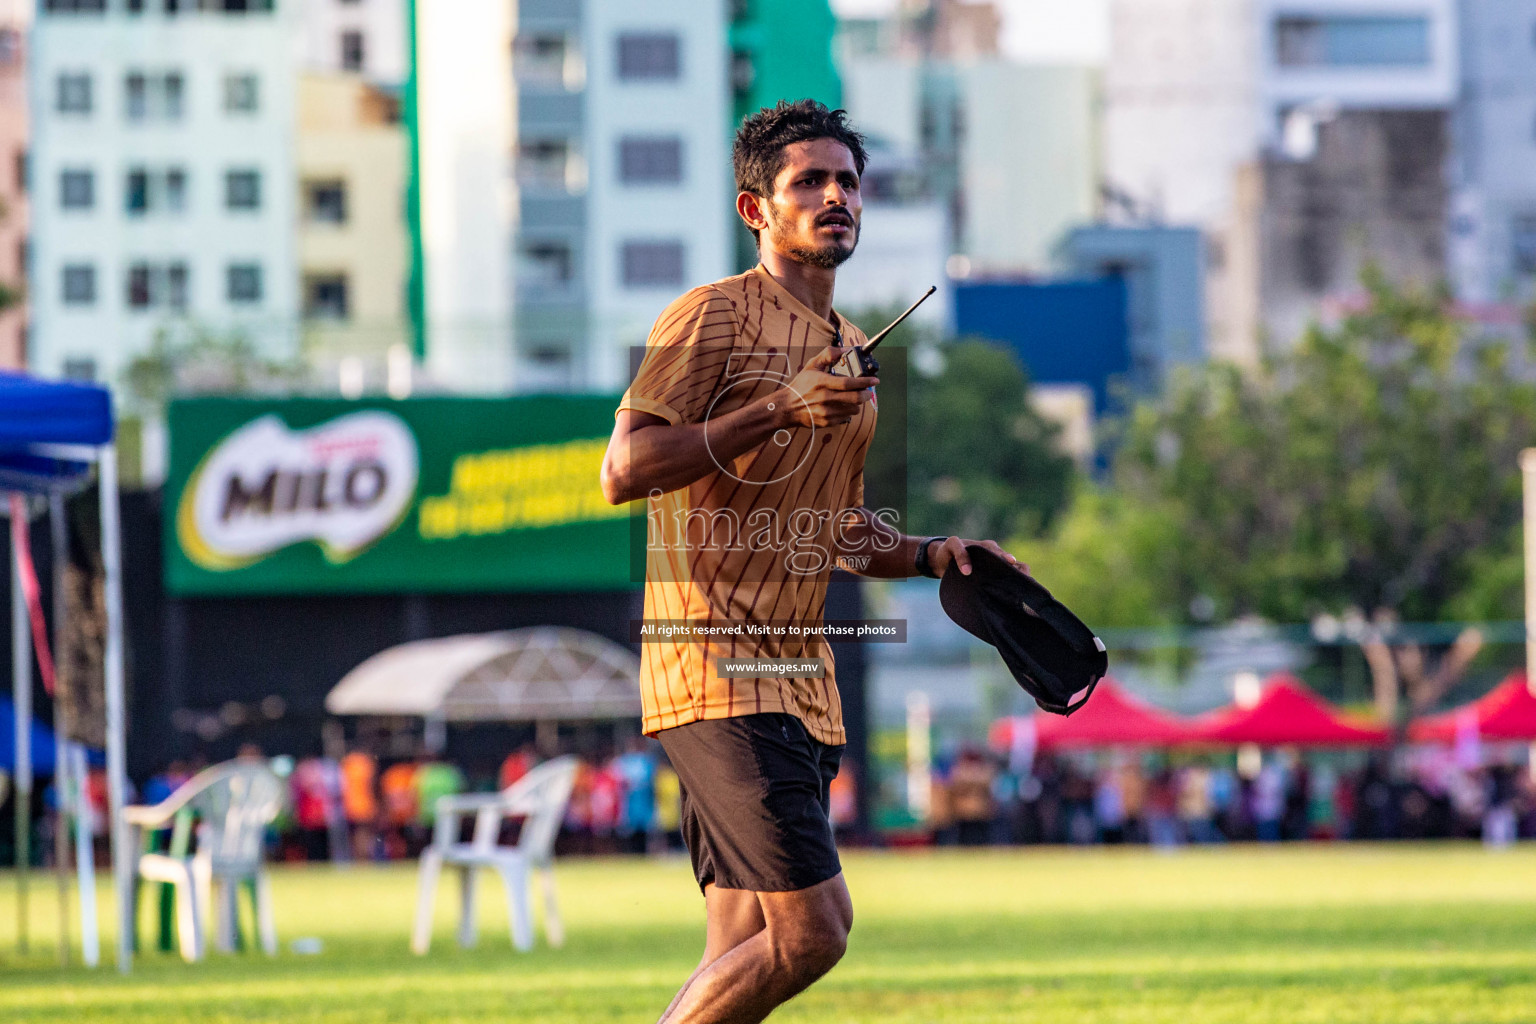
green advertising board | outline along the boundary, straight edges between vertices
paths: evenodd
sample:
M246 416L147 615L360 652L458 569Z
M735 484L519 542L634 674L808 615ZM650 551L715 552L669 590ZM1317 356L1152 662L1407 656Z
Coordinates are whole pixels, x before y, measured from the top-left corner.
M613 507L602 497L597 476L618 397L551 395L500 399L440 398L389 400L196 398L174 401L167 412L170 447L165 510L164 565L167 591L178 596L621 589L632 585L630 536L644 503Z

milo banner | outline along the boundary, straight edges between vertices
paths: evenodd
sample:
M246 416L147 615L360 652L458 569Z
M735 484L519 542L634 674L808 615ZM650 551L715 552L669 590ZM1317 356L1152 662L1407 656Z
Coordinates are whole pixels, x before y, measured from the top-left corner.
M643 505L611 507L601 495L597 476L612 424L617 397L552 395L501 399L429 398L404 400L254 399L202 398L175 401L169 409L170 458L166 494L165 578L168 591L179 596L302 593L620 589L630 584L630 516L643 513Z

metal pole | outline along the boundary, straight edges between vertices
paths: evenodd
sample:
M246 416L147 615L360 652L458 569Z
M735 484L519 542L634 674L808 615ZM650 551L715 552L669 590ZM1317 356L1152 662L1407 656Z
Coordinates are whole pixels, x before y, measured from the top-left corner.
M906 694L907 783L907 802L909 814L919 822L927 822L932 814L931 704L926 692L913 690Z
M85 965L93 968L98 966L100 957L100 938L97 914L92 823L93 812L87 791L88 773L83 745L70 742L68 754L70 760L71 802L76 818L76 851L77 881L81 910L82 958Z
M425 362L428 344L428 318L424 237L423 232L420 131L420 72L418 60L419 27L418 0L406 0L407 77L402 110L407 139L406 217L410 243L410 265L407 283L407 301L411 324L411 353L417 362Z
M49 509L53 587L53 632L52 639L55 667L55 685L53 715L55 749L54 788L56 802L54 836L55 871L59 901L59 956L61 965L68 965L70 945L69 924L69 854L70 842L65 798L69 777L69 760L66 756L67 733L66 714L61 677L63 644L67 607L66 586L67 566L69 561L68 540L63 496L55 492L50 494Z
M1536 695L1536 448L1527 448L1520 453L1519 462L1522 473L1523 491L1523 508L1526 656L1527 688ZM1536 743L1532 743L1528 751L1528 770L1536 781Z
M28 921L27 890L29 857L30 805L32 785L31 756L31 640L26 602L21 580L21 551L19 545L27 542L27 514L24 500L13 495L10 507L12 522L11 583L14 723L15 733L15 762L13 790L17 905L17 949L24 955L28 950Z
M1519 460L1523 484L1526 656L1527 686L1536 694L1536 448L1526 448L1520 453Z
M99 455L99 485L104 591L107 623L104 662L106 708L109 815L108 824L118 919L117 966L125 974L132 968L132 937L131 874L133 867L122 815L126 786L123 619L121 585L121 547L115 446L103 445Z

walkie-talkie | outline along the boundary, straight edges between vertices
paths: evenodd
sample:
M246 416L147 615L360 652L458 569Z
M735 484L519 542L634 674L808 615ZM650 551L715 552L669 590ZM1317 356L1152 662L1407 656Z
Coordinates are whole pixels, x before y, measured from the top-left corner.
M833 375L851 377L863 377L879 375L879 364L872 354L875 347L893 330L899 325L930 296L936 291L936 286L931 286L923 295L889 325L867 341L864 345L851 348L827 371Z

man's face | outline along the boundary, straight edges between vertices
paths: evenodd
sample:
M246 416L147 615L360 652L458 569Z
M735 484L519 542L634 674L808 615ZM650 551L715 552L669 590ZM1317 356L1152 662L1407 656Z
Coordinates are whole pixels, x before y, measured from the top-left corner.
M859 176L852 153L845 145L827 137L791 144L784 149L785 163L774 181L774 194L762 207L769 226L762 232L761 243L799 262L818 267L835 268L851 256L857 244L862 208Z

